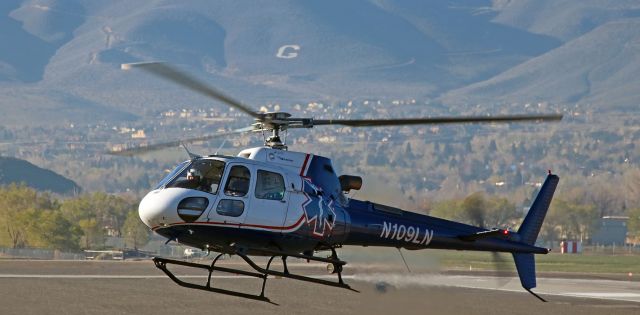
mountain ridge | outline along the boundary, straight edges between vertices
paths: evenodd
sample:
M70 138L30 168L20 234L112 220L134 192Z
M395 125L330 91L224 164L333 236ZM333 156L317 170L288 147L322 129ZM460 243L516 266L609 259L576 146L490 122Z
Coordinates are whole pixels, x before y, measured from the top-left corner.
M12 157L0 156L0 185L8 185L12 184L23 185L42 191L48 191L60 194L73 194L78 193L82 190L75 182L50 170L39 167L25 160Z
M640 5L630 1L591 0L585 1L488 1L459 0L444 2L370 0L310 2L286 1L242 1L226 2L158 0L141 3L122 1L99 3L86 0L11 0L0 4L0 42L7 43L0 51L0 111L18 116L2 115L0 123L7 124L124 121L138 119L151 109L192 108L208 101L142 73L123 73L118 66L122 63L144 61L168 61L255 107L268 102L343 101L358 98L414 98L435 100L446 105L464 105L482 102L528 102L535 100L559 103L587 103L603 109L627 110L640 99L634 88L638 83L632 72L640 63L633 52L638 38L636 22L640 15ZM21 114L16 108L29 108L28 114Z

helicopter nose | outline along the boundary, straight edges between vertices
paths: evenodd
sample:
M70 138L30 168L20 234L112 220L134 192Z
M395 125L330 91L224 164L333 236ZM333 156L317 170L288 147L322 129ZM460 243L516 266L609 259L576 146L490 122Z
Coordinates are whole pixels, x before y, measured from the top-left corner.
M149 192L141 201L138 208L139 215L144 224L151 228L166 225L170 223L176 222L179 220L175 211L177 204L176 198L179 198L176 193L166 189L164 190L157 190Z
M149 228L153 228L161 224L163 224L166 218L166 206L161 203L157 195L161 192L158 191L152 191L145 196L141 201L138 208L139 216L143 223L149 227Z
M138 209L139 215L144 224L151 228L169 225L173 223L184 222L192 222L198 219L202 215L209 205L209 200L204 192L199 192L181 188L167 188L169 189L156 190L149 192L141 201Z

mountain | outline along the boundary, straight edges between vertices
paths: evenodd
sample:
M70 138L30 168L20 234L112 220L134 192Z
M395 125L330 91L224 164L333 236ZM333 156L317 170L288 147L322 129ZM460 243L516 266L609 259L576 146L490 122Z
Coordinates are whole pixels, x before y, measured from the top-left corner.
M344 101L354 98L427 98L453 104L493 101L506 102L544 101L594 104L600 107L628 109L639 97L635 89L639 82L632 74L640 62L636 56L640 5L637 1L591 0L498 0L406 1L372 0L287 1L243 0L225 2L162 0L135 2L120 0L101 2L86 0L7 0L0 3L0 109L0 124L13 125L136 120L150 112L167 109L212 106L208 100L135 70L127 73L120 70L120 63L159 60L168 61L251 105L277 101L286 105L310 101Z
M640 98L636 88L640 83L637 73L640 69L640 19L629 19L612 23L608 23L597 28L587 34L569 42L553 51L527 61L488 80L473 84L463 88L451 91L445 95L445 100L463 97L470 99L492 99L498 101L506 101L519 98L523 100L559 100L567 102L583 102L609 105L608 108L615 107L630 109L636 109ZM589 68L583 65L589 63Z
M71 194L80 192L80 187L74 182L52 171L38 167L24 160L8 157L4 157L0 156L0 185L19 184L24 184L29 187L42 191L49 191L61 194Z
M447 92L442 98L445 103L466 102L481 102L540 101L551 100L556 102L594 104L599 110L637 110L637 105L640 101L640 94L636 91L640 83L640 79L637 75L640 65L640 13L639 9L623 8L625 1L615 1L611 7L594 8L593 3L607 3L603 1L586 1L572 10L564 10L570 3L560 1L553 6L543 6L537 1L532 2L544 8L537 8L532 11L548 12L554 21L560 20L565 22L554 25L544 25L532 18L522 18L498 16L497 20L507 20L518 21L518 25L561 38L568 39L564 44L539 56L530 59L489 79ZM632 4L640 9L640 2ZM589 2L591 11L585 8ZM506 14L520 16L514 13Z

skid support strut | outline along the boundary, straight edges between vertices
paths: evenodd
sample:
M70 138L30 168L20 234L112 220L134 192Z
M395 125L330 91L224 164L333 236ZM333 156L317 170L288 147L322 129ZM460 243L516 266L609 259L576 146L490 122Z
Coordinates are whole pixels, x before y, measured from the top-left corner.
M357 292L359 291L353 289L342 280L341 271L342 273L342 266L346 264L346 262L338 260L333 249L332 257L328 258L315 257L310 255L296 254L274 251L262 251L272 255L271 259L270 259L266 269L259 266L245 254L241 252L235 253L239 256L250 266L259 273L263 274L292 279L313 283L342 288ZM286 263L286 259L288 256L315 261L331 263L335 266L337 266L338 282L337 282L305 276L289 273ZM284 271L281 272L269 269L271 261L276 257L282 257L284 265Z
M265 295L265 290L267 279L269 275L274 276L347 289L358 292L342 281L342 266L347 263L339 260L334 250L332 250L332 256L328 258L324 258L294 253L288 253L276 251L262 251L271 255L265 269L259 266L242 251L234 252L243 259L255 272L238 269L215 266L218 260L224 254L219 254L210 265L201 264L177 260L155 257L153 259L155 266L161 270L172 280L180 286L250 299L272 303ZM335 272L339 275L337 282L294 274L289 271L287 265L287 257L294 257L333 264ZM259 295L217 288L213 287L211 276L214 271L229 273L262 279L262 287ZM203 269L208 271L208 276L207 283L203 285L186 282L181 280L166 267L170 264L195 268ZM279 271L271 270L271 263L277 257L281 257L283 262L283 271Z

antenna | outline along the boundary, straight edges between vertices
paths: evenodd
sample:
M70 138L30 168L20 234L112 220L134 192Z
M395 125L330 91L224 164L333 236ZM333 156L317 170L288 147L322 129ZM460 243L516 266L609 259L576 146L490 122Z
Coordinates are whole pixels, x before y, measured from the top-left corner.
M221 144L217 149L214 154L214 155L218 155L218 152L222 149L225 144L227 140L227 138L225 138Z
M404 257L400 247L397 247L399 253L409 273L411 273L411 271Z
M185 143L181 143L182 147L184 148L188 155L191 160L195 159L203 157L199 155L191 152L187 147Z

